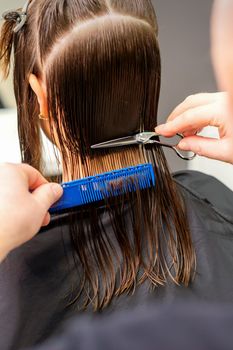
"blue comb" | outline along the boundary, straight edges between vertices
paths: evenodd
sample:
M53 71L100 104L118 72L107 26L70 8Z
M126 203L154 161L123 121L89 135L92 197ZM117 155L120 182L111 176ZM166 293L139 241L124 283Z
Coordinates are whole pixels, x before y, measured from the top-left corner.
M69 209L88 204L101 201L109 197L115 197L128 192L134 192L138 189L146 189L155 186L155 176L152 164L144 164L136 166L118 170L70 182L62 184L64 191L62 198L50 209L50 213L53 214L58 213L64 210Z

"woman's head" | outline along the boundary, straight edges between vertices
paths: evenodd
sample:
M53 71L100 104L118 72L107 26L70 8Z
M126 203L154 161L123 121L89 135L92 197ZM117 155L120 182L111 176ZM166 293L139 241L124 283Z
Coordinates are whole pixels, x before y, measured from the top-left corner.
M99 156L89 148L93 144L128 135L141 130L150 130L156 125L158 101L160 88L160 58L157 37L158 32L156 19L153 8L149 0L88 0L82 1L68 0L32 0L28 5L26 26L14 36L15 54L15 89L18 107L20 132L23 158L39 168L39 134L38 130L39 122L38 116L39 112L46 117L49 117L49 121L43 121L42 125L46 132L51 135L61 152L65 172L69 167L70 179L84 175L91 175L102 168L95 159ZM105 156L107 169L115 168L117 164L110 160L109 152L101 153L101 157ZM77 155L82 165L83 173L77 173ZM133 150L134 157L138 158L136 163L143 161ZM125 165L133 165L131 161L126 161Z
M91 302L98 309L109 304L113 296L136 290L135 286L149 280L151 286L163 285L170 279L177 284L181 283L187 285L191 279L195 261L195 255L193 249L183 202L170 175L162 149L149 146L132 147L113 150L91 151L91 145L119 137L127 136L140 130L151 130L156 126L158 104L160 89L160 58L157 38L158 32L156 18L150 0L31 0L28 7L26 24L19 32L14 34L15 20L8 20L3 27L0 42L0 57L6 74L8 74L11 48L14 47L14 82L19 121L19 134L23 160L40 169L41 154L40 149L40 122L38 116L41 112L49 121L43 121L42 126L58 146L62 157L64 177L67 180L142 163L153 163L156 179L156 188L123 195L121 198L113 198L107 203L104 218L97 206L81 209L68 217L73 221L70 230L74 254L77 259L82 278L79 287L78 297L82 298L84 307ZM106 215L111 224L109 230L105 227ZM128 219L124 218L127 211Z

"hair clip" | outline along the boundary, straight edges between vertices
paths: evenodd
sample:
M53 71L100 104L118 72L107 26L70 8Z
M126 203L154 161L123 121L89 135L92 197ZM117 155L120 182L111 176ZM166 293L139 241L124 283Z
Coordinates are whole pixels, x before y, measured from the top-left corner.
M7 11L2 14L2 18L6 21L14 21L17 23L13 30L14 33L16 33L20 31L25 24L27 19L27 11L29 6L30 0L28 0L21 10L11 10Z

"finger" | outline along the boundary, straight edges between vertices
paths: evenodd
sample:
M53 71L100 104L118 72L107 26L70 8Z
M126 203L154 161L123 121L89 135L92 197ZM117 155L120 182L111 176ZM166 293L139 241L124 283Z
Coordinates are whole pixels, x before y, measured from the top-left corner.
M179 105L175 108L168 118L167 121L171 121L175 119L178 116L184 113L188 110L191 109L205 105L210 104L216 101L217 96L222 93L202 93L200 94L192 95L188 97Z
M51 218L50 214L48 213L47 213L42 224L43 227L48 226L50 222Z
M62 195L63 194L63 190L61 186L57 184L53 184L49 183L51 184L45 184L37 188L32 194L39 204L45 216L46 213L53 204L57 202Z
M33 191L34 190L40 186L49 182L41 175L39 171L30 166L26 164L20 164L18 166L22 172L23 172L26 177L27 182L29 190Z
M201 136L190 136L192 137L183 138L185 139L181 140L178 146L179 149L185 151L191 151L200 156L203 156L208 158L220 160L225 161L229 161L228 156L231 152L230 153L228 148L230 147L228 143L223 140L216 139L203 137Z
M192 130L188 130L190 131L183 132L183 136L188 137L188 136L192 136L196 135L202 131L202 129L194 129Z
M191 131L198 130L202 129L207 126L211 126L220 127L222 122L219 118L218 113L213 109L212 115L210 112L209 105L192 109L166 124L159 126L155 129L157 133L164 136L169 137L173 136L178 133L186 133Z

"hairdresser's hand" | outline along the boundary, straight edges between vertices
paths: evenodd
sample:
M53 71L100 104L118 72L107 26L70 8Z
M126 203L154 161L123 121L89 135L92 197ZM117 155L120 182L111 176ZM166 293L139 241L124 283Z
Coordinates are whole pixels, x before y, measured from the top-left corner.
M49 225L50 217L47 210L59 199L62 194L62 189L60 185L56 184L49 184L37 170L27 165L2 164L0 167L0 261L3 260L10 251L31 239L40 229L43 226Z
M229 111L228 93L213 93L211 94L198 94L189 97L174 110L169 117L167 123L156 128L156 132L164 136L169 137L173 136L177 133L182 133L185 137L179 144L179 148L186 151L189 150L194 152L199 155L231 163L233 163L233 116ZM218 140L195 135L207 126L214 126L218 128L220 137Z

